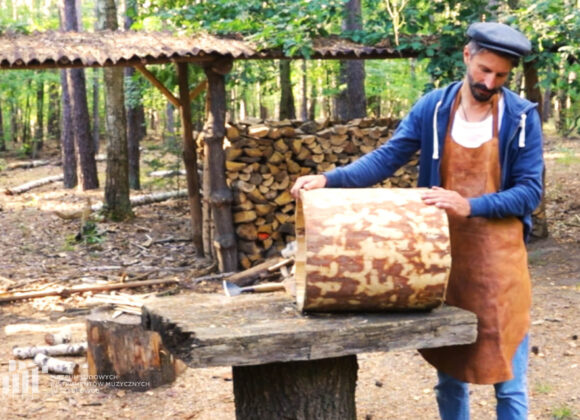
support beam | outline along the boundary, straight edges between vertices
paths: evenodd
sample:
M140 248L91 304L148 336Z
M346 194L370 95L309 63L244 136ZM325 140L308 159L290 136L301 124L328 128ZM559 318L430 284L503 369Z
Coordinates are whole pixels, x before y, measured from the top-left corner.
M186 173L190 212L192 221L192 239L198 256L204 256L204 249L202 235L202 213L200 189L200 184L198 174L196 145L193 135L192 119L190 101L188 81L188 63L176 63L177 68L182 126L183 150L183 157Z
M191 101L192 101L196 98L206 89L208 84L207 79L201 82L191 91L189 96Z
M225 71L216 72L215 65L211 65L204 68L208 82L208 93L207 97L209 113L203 132L205 146L204 161L204 167L209 169L209 195L205 194L209 200L215 228L215 237L213 241L217 256L219 269L223 272L236 271L238 267L237 245L232 216L232 208L233 195L226 182L225 167L225 156L223 148L223 140L225 136L226 95L225 86ZM231 69L231 65L220 63L220 70Z
M170 91L150 72L146 69L144 65L140 64L134 66L140 73L156 87L161 91L164 96L178 109L181 105L180 100L173 95L171 91ZM178 66L182 65L186 66L186 63L179 63Z

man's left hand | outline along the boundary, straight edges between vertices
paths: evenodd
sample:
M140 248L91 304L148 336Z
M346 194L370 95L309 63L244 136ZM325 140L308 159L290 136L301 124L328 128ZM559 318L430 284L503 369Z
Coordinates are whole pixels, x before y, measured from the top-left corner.
M429 205L433 205L437 207L446 210L447 214L466 217L470 215L471 209L469 201L458 193L456 191L448 190L436 186L423 193L421 197L424 202Z

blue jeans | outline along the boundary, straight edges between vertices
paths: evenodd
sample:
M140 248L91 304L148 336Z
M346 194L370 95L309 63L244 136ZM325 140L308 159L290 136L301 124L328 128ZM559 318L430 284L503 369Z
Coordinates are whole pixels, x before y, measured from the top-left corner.
M494 384L497 406L496 411L498 420L526 420L528 411L527 376L527 371L529 348L529 336L526 335L517 349L512 361L513 379L500 383ZM457 380L446 374L438 371L438 377L439 381L435 389L441 420L469 420L469 392L467 383Z

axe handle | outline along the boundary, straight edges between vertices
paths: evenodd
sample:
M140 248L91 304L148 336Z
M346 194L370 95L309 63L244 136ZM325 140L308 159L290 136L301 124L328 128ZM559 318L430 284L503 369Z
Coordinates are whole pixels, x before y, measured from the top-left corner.
M285 287L283 283L261 283L263 284L258 284L247 288L248 291L255 292L270 292L274 291L285 290Z

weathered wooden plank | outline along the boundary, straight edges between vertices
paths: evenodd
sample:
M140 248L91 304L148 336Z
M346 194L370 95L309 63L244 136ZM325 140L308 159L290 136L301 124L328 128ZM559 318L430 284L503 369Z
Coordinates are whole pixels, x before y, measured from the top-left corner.
M436 347L448 345L472 343L476 337L476 318L474 314L457 308L445 306L428 312L388 313L328 313L302 314L288 295L280 293L239 296L233 298L212 294L196 294L158 298L143 307L143 321L145 328L160 332L167 348L191 367L256 365L266 363L329 358L368 352Z

